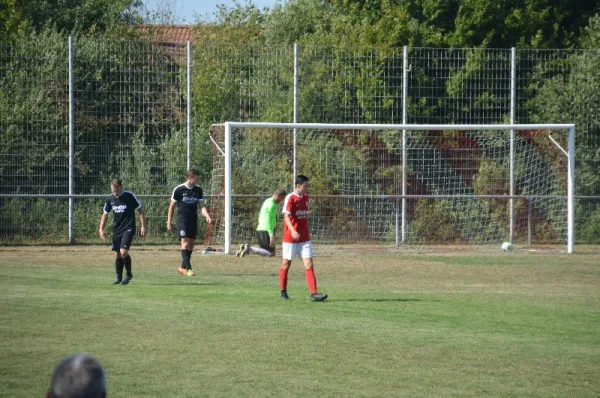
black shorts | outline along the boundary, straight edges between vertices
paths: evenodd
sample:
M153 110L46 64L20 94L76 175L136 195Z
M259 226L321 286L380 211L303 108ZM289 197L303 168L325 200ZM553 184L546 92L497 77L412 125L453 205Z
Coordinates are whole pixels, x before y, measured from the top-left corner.
M198 225L197 221L183 221L179 220L177 226L177 230L178 238L181 239L183 238L196 239L198 234Z
M129 229L119 235L114 235L112 241L112 245L111 250L117 252L121 249L125 249L129 250L131 246L135 233L135 229Z
M274 246L270 246L270 236L268 232L266 231L256 231L257 240L259 245L262 249L266 250L272 253L276 251Z

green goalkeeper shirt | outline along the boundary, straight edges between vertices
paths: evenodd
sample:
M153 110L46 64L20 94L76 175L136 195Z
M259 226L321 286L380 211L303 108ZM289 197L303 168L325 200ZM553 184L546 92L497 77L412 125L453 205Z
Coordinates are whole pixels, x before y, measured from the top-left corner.
M270 197L264 201L262 205L260 210L258 222L257 231L267 231L269 234L269 236L273 236L274 230L276 225L277 217L277 205L272 197Z

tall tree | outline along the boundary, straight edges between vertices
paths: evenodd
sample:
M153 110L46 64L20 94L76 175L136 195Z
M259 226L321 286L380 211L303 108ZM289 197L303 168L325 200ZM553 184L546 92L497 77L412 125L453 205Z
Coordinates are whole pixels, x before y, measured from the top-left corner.
M88 34L101 33L120 26L130 25L139 20L139 14L142 4L142 0L4 0L0 0L0 33L7 35L12 35L23 29L30 29L38 32L48 28L61 32Z
M600 2L585 0L499 0L491 2L487 0L462 0L456 14L455 21L455 28L450 36L449 43L455 47L462 47L485 46L495 48L521 47L538 48L573 48L578 46L578 41L583 28L587 25L589 18L600 11Z
M304 43L326 37L330 44L353 43L357 45L397 46L476 47L509 48L513 46L535 48L576 48L579 44L579 38L590 17L600 12L600 2L585 0L500 0L492 2L485 0L290 0L283 6L277 7L268 15L265 36L285 42L296 41Z

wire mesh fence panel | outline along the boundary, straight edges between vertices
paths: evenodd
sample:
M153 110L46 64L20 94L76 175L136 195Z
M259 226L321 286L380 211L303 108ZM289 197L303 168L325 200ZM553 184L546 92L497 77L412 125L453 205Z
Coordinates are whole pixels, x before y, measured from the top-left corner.
M211 45L200 43L194 47L193 58L194 110L197 122L194 126L203 127L205 135L210 124L231 120L236 121L251 121L262 120L291 121L293 105L293 53L288 46L275 47L251 45L239 46L231 44Z
M68 119L68 43L57 35L39 35L36 40L15 40L11 42L0 42L0 137L0 194L68 194L68 137L67 133ZM17 199L0 197L0 240L27 242L32 239L50 241L45 236L61 236L63 241L68 231L64 228L69 209L65 201L34 198Z
M402 119L402 68L403 62L402 49L350 48L300 46L298 57L298 82L299 122L345 123L400 123Z
M138 200L142 203L147 222L146 235L144 239L139 235L140 229L140 222L139 215L136 211L136 222L137 230L135 236L135 244L144 243L177 243L178 236L174 233L169 233L166 229L167 212L169 205L169 195L157 196L139 195ZM98 234L98 226L103 207L107 199L102 197L95 198L78 198L76 201L75 232L75 242L97 243L101 243ZM110 213L105 228L109 244L112 235L113 217Z
M231 44L204 44L200 43L193 48L193 102L194 108L192 154L193 164L199 168L201 185L207 196L206 205L210 212L219 212L223 210L223 186L212 175L211 151L216 150L210 143L210 125L228 120L245 121L268 120L286 121L291 120L293 112L293 52L289 46L242 46ZM207 227L205 239L207 244L215 244L213 237L222 226L216 220L213 225Z
M538 122L542 120L551 123L559 123L566 120L577 125L576 178L576 195L591 197L596 196L600 193L600 156L597 150L600 146L600 91L600 75L597 71L600 64L600 50L540 50L525 49L517 51L517 122ZM590 198L580 200L576 208L577 234L579 242L600 242L600 230L591 228L589 220L600 220L600 200Z
M68 241L68 199L58 198L22 197L18 198L1 198L0 223L0 242L16 244L30 244L34 243L49 244L64 243ZM99 217L96 221L96 235L97 227Z
M187 162L186 90L186 47L142 42L120 42L80 39L75 42L75 110L77 174L75 185L77 194L98 193L110 194L110 183L114 177L122 178L125 189L140 195L157 194L168 195L175 186L181 183ZM90 208L94 201L77 200L78 218L88 213L96 215L88 221L93 225L102 207ZM77 241L96 240L97 231L77 219ZM148 240L163 236L166 230L166 222L153 223L158 216L149 212L148 219L153 222L148 232ZM160 215L166 219L166 208Z
M1 176L0 193L55 194L68 194L68 137L67 133L68 119L68 48L66 42L55 36L41 36L36 40L22 40L9 43L0 43L0 130L2 134L2 147L0 165L2 171Z
M446 124L451 123L474 124L507 123L510 112L510 91L511 53L509 49L448 49L414 48L409 51L409 80L408 85L409 95L408 122L419 124L427 123Z
M216 214L223 210L222 164L216 162L218 151L210 141L209 126L226 121L291 122L294 114L294 67L297 62L297 113L300 122L373 123L402 123L403 106L403 49L299 46L296 61L292 45L273 46L196 43L192 49L191 132L190 164L200 170L200 184L209 198L206 203ZM188 65L186 44L125 41L80 37L74 39L74 193L80 195L107 195L112 177L121 177L126 188L140 195L167 195L181 182L188 163ZM26 212L35 219L42 219L32 201L8 197L15 194L69 194L69 50L67 37L41 34L0 44L0 130L2 137L0 156L0 234L3 242L11 242L21 227L17 213ZM515 121L519 123L575 123L577 127L577 195L591 197L600 195L599 118L600 50L516 50ZM412 48L408 50L407 123L507 123L511 110L511 49L450 49ZM100 216L93 200L75 199L75 236L79 242L96 241L94 217L85 217L86 211ZM592 241L599 239L583 220L600 218L599 200L581 199L576 209L579 240ZM147 214L152 223L148 240L166 239L166 211L158 203ZM386 170L386 181L376 185L372 194L401 191L397 165ZM239 198L239 212L253 212L271 188L271 184L259 183L255 198ZM430 153L432 164L445 157L468 157L467 153L448 155L448 149L414 149ZM317 153L328 169L332 155L342 163L350 161L346 152L334 153L330 150ZM370 181L375 169L345 169L346 176ZM279 166L293 172L293 161L289 147L281 148ZM263 149L260 136L248 140L247 147L256 144L248 162L261 158ZM387 214L397 212L396 200L383 200L376 206ZM332 192L352 192L356 187L346 179L335 184ZM220 227L218 223L208 227L206 241L214 243ZM68 228L68 203L64 200L44 198L50 203L64 203L65 224L57 229ZM431 178L424 174L411 192L418 192ZM351 209L369 208L358 199ZM516 209L515 222L519 222L524 204ZM399 156L388 151L381 157ZM262 170L258 176L273 177ZM336 206L325 200L324 208ZM352 233L362 229L354 224ZM378 239L389 234L377 232Z
M552 123L560 123L566 119L577 125L578 165L596 169L600 168L600 160L592 154L600 145L600 112L598 108L599 95L597 88L600 84L600 77L596 71L600 63L600 50L564 50L560 51L550 50L518 50L517 77L518 83L517 100L519 104L517 116L519 122L537 122L542 119ZM581 195L593 195L600 191L600 178L594 181L580 180L577 193Z
M199 165L201 176L201 185L207 195L206 205L210 212L218 214L224 210L222 176L222 169L220 175L213 168L211 152L218 150L210 143L209 125L227 120L244 121L271 120L286 121L292 120L293 110L293 50L288 46L260 46L256 45L240 46L232 44L218 44L212 45L200 43L194 47L193 54L194 65L193 77L194 109L193 164ZM216 237L220 235L223 227L221 219L214 219L212 225L206 226L205 243L213 246L221 244Z
M75 103L77 170L77 193L109 192L110 179L117 176L122 178L127 187L138 194L166 194L181 179L186 166L186 67L185 48L166 46L141 42L116 42L81 39L76 42L75 61Z

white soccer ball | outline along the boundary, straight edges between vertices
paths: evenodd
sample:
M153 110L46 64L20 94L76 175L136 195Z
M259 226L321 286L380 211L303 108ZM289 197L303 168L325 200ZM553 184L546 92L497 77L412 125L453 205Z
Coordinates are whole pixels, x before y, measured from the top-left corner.
M501 249L504 251L509 251L513 249L513 244L510 242L503 242L502 246L501 244Z

